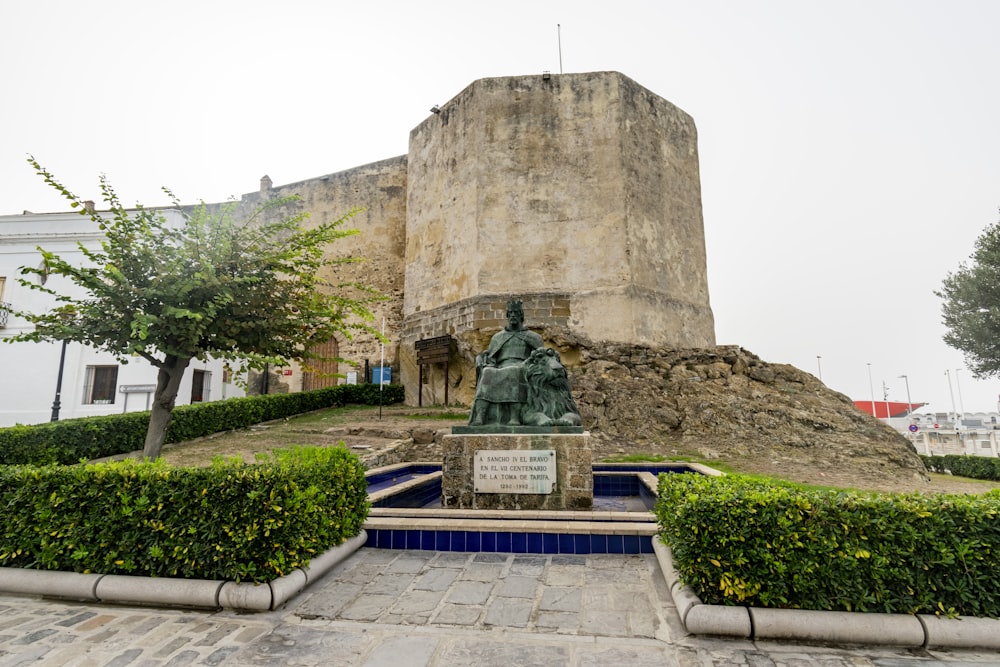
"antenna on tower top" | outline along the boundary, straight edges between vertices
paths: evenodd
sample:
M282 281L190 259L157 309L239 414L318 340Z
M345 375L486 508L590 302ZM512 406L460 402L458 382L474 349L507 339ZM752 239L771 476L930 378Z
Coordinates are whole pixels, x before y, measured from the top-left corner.
M557 24L557 33L559 56L560 70L560 74L564 73L563 72L563 68L561 46L561 24Z

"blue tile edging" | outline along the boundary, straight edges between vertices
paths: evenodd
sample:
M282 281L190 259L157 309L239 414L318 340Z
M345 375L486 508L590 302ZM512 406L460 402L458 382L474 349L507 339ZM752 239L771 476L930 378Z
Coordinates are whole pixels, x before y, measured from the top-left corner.
M527 554L653 554L653 535L614 535L594 534L502 532L484 531L421 530L368 528L365 546L370 548L470 552L489 552Z

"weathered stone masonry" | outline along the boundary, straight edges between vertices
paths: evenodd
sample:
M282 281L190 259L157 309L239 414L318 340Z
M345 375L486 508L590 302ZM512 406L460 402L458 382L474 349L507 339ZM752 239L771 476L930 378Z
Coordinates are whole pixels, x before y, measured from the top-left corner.
M714 324L708 296L696 130L691 116L617 72L509 77L477 80L411 131L408 155L281 187L262 186L262 191L243 198L249 205L263 197L299 193L303 207L321 221L358 205L368 208L350 223L363 232L332 251L367 256L365 264L344 266L338 279L358 280L384 291L391 299L375 310L379 326L386 317L387 356L407 390L407 402L416 403L418 370L413 345L417 340L451 334L457 341L449 367L452 402L471 400L474 355L503 324L506 298L516 296L524 300L527 326L539 330L558 328L595 340L679 347L714 346ZM378 361L379 345L373 338L342 342L339 354L362 365L365 359ZM443 368L426 373L423 404L443 401Z

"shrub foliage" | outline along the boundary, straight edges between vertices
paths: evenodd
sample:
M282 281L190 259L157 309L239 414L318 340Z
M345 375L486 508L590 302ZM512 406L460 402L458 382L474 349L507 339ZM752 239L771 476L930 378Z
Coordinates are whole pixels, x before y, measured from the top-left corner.
M17 426L0 429L0 464L13 465L23 464L44 465L55 463L66 464L141 450L146 436L150 412L131 412L122 414L68 420L28 426ZM379 404L379 385L360 384L338 386L307 392L246 397L193 405L180 406L175 409L167 436L167 442L180 442L220 432L247 427L262 422L291 416L314 410L351 404ZM404 390L401 385L384 385L381 400L386 404L402 402Z
M953 475L977 479L1000 481L1000 459L975 456L960 455L926 456L921 456L927 469L932 472L941 473L948 473Z
M1000 553L1000 492L978 496L865 494L854 492L812 491L735 476L712 478L689 474L661 475L656 510L662 539L671 548L679 575L706 603L779 608L984 616L1000 616L1000 570L995 566Z
M82 466L0 466L0 504L5 508L0 543L0 566L66 571L261 582L270 581L308 563L311 558L359 533L369 508L363 467L356 457L343 448L296 448L275 452L274 456L249 465L237 460L219 461L209 468L178 468L159 462L128 461Z
M339 267L361 259L330 252L330 244L359 232L342 228L358 208L335 220L309 224L299 196L272 198L246 210L237 200L218 205L182 206L173 195L173 215L139 205L126 209L105 176L99 182L107 212L97 210L58 181L30 155L28 161L40 176L100 231L99 244L76 244L80 257L64 257L40 247L41 266L21 266L20 286L44 294L49 303L38 312L21 310L0 302L0 307L31 325L1 338L0 342L75 341L110 354L125 364L138 355L158 370L143 454L156 459L165 443L180 384L190 362L212 358L251 368L323 359L318 347L334 338L351 338L359 332L378 338L369 305L386 298L359 283L330 283L327 277L338 275ZM61 292L57 283L74 288Z

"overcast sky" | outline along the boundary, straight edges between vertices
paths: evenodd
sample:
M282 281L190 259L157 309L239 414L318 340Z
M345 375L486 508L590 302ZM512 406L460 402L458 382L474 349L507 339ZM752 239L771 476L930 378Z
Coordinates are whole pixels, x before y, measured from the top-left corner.
M477 78L553 72L619 71L693 115L698 128L710 291L719 344L739 344L767 361L794 364L855 399L882 399L884 382L891 400L906 401L905 373L913 401L930 402L928 409L977 411L996 411L1000 380L976 381L964 367L961 354L945 346L936 288L971 253L976 236L997 219L1000 202L1000 2L989 0L670 1L340 2L329 0L146 0L3 0L0 17L0 214L68 210L24 162L29 152L82 197L99 200L98 176L106 173L125 203L166 204L160 186L170 187L183 201L220 201L255 190L266 173L277 186L405 154L410 130Z

